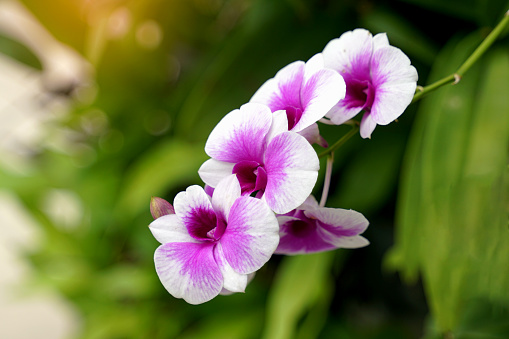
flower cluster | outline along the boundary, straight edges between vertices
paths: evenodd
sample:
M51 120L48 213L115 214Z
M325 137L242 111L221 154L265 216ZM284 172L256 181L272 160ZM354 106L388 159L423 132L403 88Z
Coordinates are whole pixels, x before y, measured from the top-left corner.
M149 226L154 236L161 244L155 252L155 265L158 276L169 293L192 304L203 303L220 294L243 292L256 271L262 267L274 253L290 255L312 253L341 248L356 248L365 246L369 243L362 235L369 223L362 214L351 210L324 207L325 202L319 204L311 194L318 178L319 160L312 144L328 147L327 141L320 135L317 122L321 121L331 124L342 124L363 112L360 128L362 138L369 138L377 125L386 125L401 115L412 99L416 86L417 72L403 52L389 44L385 34L371 35L367 30L357 29L329 42L323 51L306 62L296 61L283 68L272 78L265 82L247 103L226 115L211 132L205 146L205 152L210 158L197 171L205 184L204 188L195 185L176 195L173 205L160 198L152 198L151 211L155 220Z

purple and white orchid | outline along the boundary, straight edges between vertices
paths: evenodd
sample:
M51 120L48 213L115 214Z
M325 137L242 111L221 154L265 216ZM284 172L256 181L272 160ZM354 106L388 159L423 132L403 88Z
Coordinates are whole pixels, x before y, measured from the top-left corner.
M320 207L313 196L309 196L309 198L299 207L291 212L284 215L278 215L277 218L280 225L280 242L276 250L275 254L285 254L290 255L312 253L326 251L341 248L358 248L370 244L365 238L359 235L365 231L368 226L369 222L361 213L351 210L332 208Z
M149 226L154 236L161 244L155 252L154 260L157 273L162 283L171 295L177 298L182 298L192 304L199 304L210 300L220 293L243 292L248 282L248 277L263 266L269 259L279 243L279 227L275 215L262 200L247 196L241 196L241 187L235 175L230 175L220 182L215 189L211 199L201 187L194 185L179 193L174 200L174 214L170 213L157 218Z
M323 55L325 67L333 69L343 76L346 83L346 96L325 115L335 124L341 124L352 118L362 111L365 112L362 118L360 129L360 133L363 138L369 138L377 125L386 125L398 118L411 102L416 89L416 85L418 77L416 69L412 66L408 57L399 49L390 45L385 33L378 34L373 37L371 33L364 29L355 29L355 30L343 33L340 37L329 42L323 51Z
M248 103L226 115L211 132L205 146L205 151L211 158L202 165L198 172L203 181L212 187L216 187L222 178L234 173L239 180L243 195L255 194L259 198L267 202L268 206L276 213L286 213L303 203L312 190L316 182L319 168L319 161L316 153L307 140L297 133L288 131L287 116L284 111L278 111L273 114L267 106L255 103Z
M288 130L301 133L310 143L317 143L326 148L328 143L320 136L316 122L324 116L340 100L345 97L345 82L337 72L324 68L324 62L321 54L317 54L305 63L301 61L294 62L281 69L274 77L266 81L251 98L250 102L266 104L274 112L281 110L286 112L288 124Z

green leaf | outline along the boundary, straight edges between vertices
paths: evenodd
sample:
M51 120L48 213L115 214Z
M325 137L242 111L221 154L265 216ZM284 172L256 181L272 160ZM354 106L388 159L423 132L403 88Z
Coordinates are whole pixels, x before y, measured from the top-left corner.
M325 295L329 300L330 290L330 269L335 251L315 254L290 257L286 257L280 266L274 285L271 290L269 297L267 308L266 326L264 330L263 338L276 338L280 339L291 338L295 338L298 323L302 316L311 308L320 304L327 309L329 305L322 302ZM317 335L322 326L317 328L305 320L303 327L306 332L307 338L311 338ZM311 320L309 320L314 322L318 319Z
M422 276L431 311L440 332L455 331L467 305L474 299L501 300L508 304L509 276L505 273L509 263L509 230L507 226L507 205L509 201L507 168L509 135L509 101L506 96L509 91L509 62L506 48L490 52L468 72L459 84L441 89L434 93L422 103L407 153L398 205L398 220L396 232L396 245L387 258L387 264L399 270L408 278L415 279L419 271ZM458 44L453 44L446 48L437 62L434 74L446 75L452 73L458 61L465 58L477 43L477 38L472 35Z

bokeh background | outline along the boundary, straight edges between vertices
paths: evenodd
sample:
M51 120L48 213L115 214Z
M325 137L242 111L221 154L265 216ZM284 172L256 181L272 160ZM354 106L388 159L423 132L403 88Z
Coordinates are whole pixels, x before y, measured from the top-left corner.
M509 41L505 33L457 85L441 88L411 106L395 123L377 128L369 141L356 136L336 152L329 206L358 210L371 221L365 236L372 243L366 248L292 257L275 256L258 272L244 294L218 298L196 307L171 297L160 283L154 269L153 254L158 245L146 226L152 221L148 207L152 195L172 201L175 194L193 184L202 184L196 171L206 158L203 147L210 131L225 114L247 102L261 84L290 62L308 59L344 32L361 26L374 33L387 32L389 41L407 54L418 72L420 86L454 73L509 9L508 0L309 1L305 0L1 0L0 11L0 338L275 338L509 338L509 192L508 175L509 117ZM320 130L331 144L348 131L348 126L324 126ZM314 193L319 196L323 182L319 179Z

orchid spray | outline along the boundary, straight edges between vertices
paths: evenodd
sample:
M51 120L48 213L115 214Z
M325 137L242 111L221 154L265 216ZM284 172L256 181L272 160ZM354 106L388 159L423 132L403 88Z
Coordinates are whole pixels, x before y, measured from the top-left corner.
M225 115L209 135L205 145L205 152L210 158L197 170L206 187L192 186L176 195L173 205L161 198L152 198L151 211L155 220L149 225L153 235L161 244L155 252L155 267L160 280L169 293L192 304L199 304L210 300L220 294L243 292L255 273L275 254L296 255L333 250L339 248L358 248L370 244L362 235L370 223L360 212L339 208L326 207L335 150L360 131L361 138L372 138L376 126L389 124L398 118L410 104L429 92L447 84L457 83L474 62L489 48L509 21L508 14L457 72L425 87L417 86L418 74L408 57L399 48L391 46L385 33L373 35L363 28L350 31L329 42L322 51L305 62L296 61L281 69L255 92L249 102ZM320 135L318 123L333 125L347 124L353 128L332 145ZM319 160L327 156L322 196L319 203L312 194L318 177ZM315 147L326 148L317 155Z

